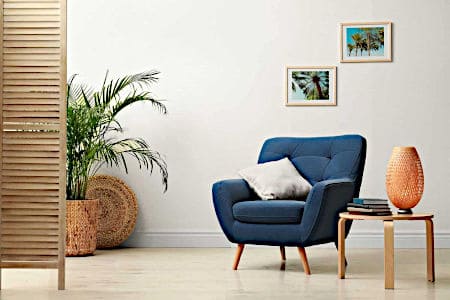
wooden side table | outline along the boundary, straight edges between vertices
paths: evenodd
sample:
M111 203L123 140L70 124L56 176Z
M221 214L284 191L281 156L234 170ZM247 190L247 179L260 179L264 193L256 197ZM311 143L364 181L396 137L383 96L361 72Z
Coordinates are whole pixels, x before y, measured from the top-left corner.
M378 216L358 214L352 214L347 212L339 213L340 219L338 225L338 278L343 279L345 278L345 222L348 220L381 220L384 224L384 260L385 282L385 289L394 289L394 227L393 225L394 221L415 221L417 220L426 222L426 237L427 259L427 275L428 281L435 282L434 244L433 219L433 214L416 214L404 215L398 214L386 216Z

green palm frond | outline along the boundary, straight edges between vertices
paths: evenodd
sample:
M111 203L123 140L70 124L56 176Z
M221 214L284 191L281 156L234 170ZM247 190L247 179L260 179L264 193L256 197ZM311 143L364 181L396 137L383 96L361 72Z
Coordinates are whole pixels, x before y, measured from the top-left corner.
M157 81L157 71L149 71L123 77L116 80L109 80L107 72L102 88L97 93L86 85L75 82L75 75L68 80L67 135L67 199L84 199L89 176L95 174L104 163L109 166L122 167L128 172L128 163L130 159L137 161L140 168L146 168L151 174L155 166L159 168L165 192L167 190L168 182L167 164L159 152L152 150L147 142L140 138L125 138L117 139L114 135L123 134L123 128L116 118L122 110L138 102L150 102L157 111L163 114L167 114L167 108L161 101L154 98L147 89L153 83Z
M105 107L108 107L110 103L120 97L120 93L126 89L130 89L134 90L138 88L143 89L150 86L150 84L155 83L158 79L157 74L158 76L159 72L154 70L149 71L131 75L125 76L116 80L108 80L108 71L106 74L103 86L100 92L94 94L94 100L96 105L101 105Z
M111 112L114 118L120 111L121 111L125 108L134 103L147 101L151 103L153 107L159 111L160 113L165 114L167 113L167 109L165 105L161 102L163 100L157 100L151 96L152 95L148 92L144 92L138 93L134 89L133 93L129 94L125 99L117 101L116 104L112 106L111 111Z
M293 79L304 93L307 101L308 100L329 99L329 72L321 71L304 71L300 72L293 72Z
M75 83L74 81L77 75L76 73L69 78L67 86L68 102L68 106L70 103L69 101L84 101L87 106L91 106L89 101L93 96L94 92L92 88L85 84L83 84Z

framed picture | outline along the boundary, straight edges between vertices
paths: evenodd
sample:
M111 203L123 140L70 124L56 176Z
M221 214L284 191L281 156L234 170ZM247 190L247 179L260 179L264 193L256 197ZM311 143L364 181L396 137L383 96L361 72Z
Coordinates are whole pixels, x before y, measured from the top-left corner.
M340 23L340 62L388 62L392 61L392 36L391 32L392 22L363 22L359 23Z
M287 67L286 74L286 106L316 106L325 105L332 106L336 105L336 66L314 66L312 67Z

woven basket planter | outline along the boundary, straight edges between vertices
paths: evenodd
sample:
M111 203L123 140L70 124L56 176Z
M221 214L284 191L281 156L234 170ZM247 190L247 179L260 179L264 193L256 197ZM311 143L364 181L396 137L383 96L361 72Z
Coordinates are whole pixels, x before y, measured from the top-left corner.
M94 254L96 248L98 217L98 212L99 200L68 200L66 210L67 214L66 223L66 248L65 252L66 256L85 256Z
M394 147L391 157L389 161L386 176L386 190L389 198L393 205L400 209L407 210L416 206L421 199L424 188L424 177L421 162L418 153L414 147Z
M95 175L89 179L87 188L86 197L99 200L99 216L97 235L97 249L105 249L117 247L129 237L135 228L138 208L136 196L129 186L123 181L113 176L105 175Z

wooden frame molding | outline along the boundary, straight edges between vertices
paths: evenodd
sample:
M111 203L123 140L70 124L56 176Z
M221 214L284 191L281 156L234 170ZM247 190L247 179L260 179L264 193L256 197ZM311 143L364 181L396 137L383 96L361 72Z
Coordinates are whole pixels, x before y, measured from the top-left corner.
M65 289L65 205L66 99L66 0L0 0L1 14L0 27L0 59L2 63L0 85L1 89L0 140L0 209L0 268L58 268L58 289Z
M294 106L337 106L337 66L287 66L285 72L285 106ZM328 96L333 99L327 100L303 100L295 102L294 100L289 101L289 89L290 77L289 75L292 70L298 71L302 71L307 72L311 70L325 71L329 71L330 73L329 87L332 88L332 93Z
M350 63L383 62L392 62L392 41L393 43L392 34L392 21L381 21L379 22L347 22L339 24L339 57L341 63ZM344 38L344 30L346 26L366 26L377 25L386 26L385 37L384 36L385 44L390 46L384 51L388 51L388 55L384 57L377 58L373 59L369 59L362 57L359 59L349 59L344 57L344 52L343 47L345 43Z

